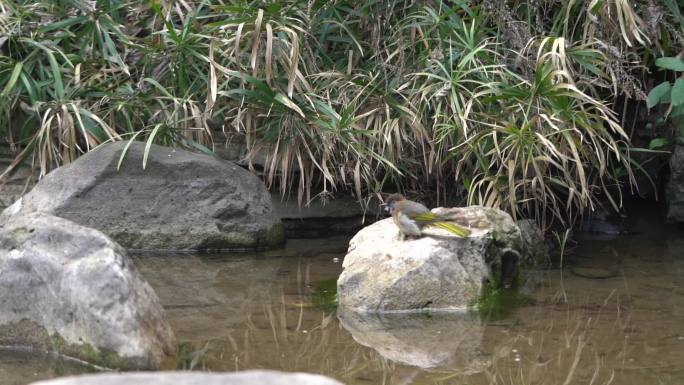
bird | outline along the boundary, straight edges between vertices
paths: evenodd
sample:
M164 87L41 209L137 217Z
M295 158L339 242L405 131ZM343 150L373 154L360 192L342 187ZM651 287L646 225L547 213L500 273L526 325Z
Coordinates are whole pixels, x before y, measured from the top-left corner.
M468 228L458 225L439 215L430 211L427 207L420 203L406 199L404 196L398 193L395 193L388 196L385 205L386 209L392 216L393 222L399 228L403 240L406 236L413 237L418 237L422 236L422 228L428 226L442 228L459 237L467 237L472 232Z

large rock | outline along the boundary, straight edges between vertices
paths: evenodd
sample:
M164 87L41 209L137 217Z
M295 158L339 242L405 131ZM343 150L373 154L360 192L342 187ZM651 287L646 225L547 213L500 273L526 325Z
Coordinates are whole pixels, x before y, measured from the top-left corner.
M22 213L42 211L71 220L79 224L101 230L123 246L132 249L158 250L263 248L279 244L283 241L282 225L272 209L271 197L262 182L254 175L233 163L187 151L152 145L145 169L143 169L144 143L135 142L130 145L118 172L117 166L126 142L116 142L101 147L83 156L71 164L57 169L47 175L24 197L7 210Z
M172 359L176 352L175 338L164 318L164 312L154 291L141 277L122 248L100 232L44 213L33 213L14 217L0 225L0 346L25 346L57 352L103 366L122 368L159 368Z
M509 215L499 210L475 206L465 208L437 209L433 210L471 228L473 234L464 238L456 237L441 229L426 229L427 235L415 240L399 240L399 231L390 218L378 222L361 230L350 242L349 249L343 263L344 270L338 280L338 299L341 306L363 312L413 311L427 309L454 310L463 309L474 303L481 293L484 281L495 280L502 284L510 283L516 274L518 264L533 264L533 258L523 240L521 231Z
M676 145L670 159L670 179L669 179L666 191L666 197L667 209L666 218L668 222L676 222L680 223L684 222L684 145Z
M32 383L31 385L132 385L136 384L155 385L195 385L199 384L206 385L344 385L337 381L321 375L302 373L286 373L273 371L256 370L234 373L220 373L177 372L139 373L115 373L70 377Z

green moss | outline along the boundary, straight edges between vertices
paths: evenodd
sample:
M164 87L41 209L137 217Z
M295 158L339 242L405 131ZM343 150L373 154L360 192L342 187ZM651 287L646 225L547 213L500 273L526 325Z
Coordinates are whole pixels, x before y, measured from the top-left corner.
M210 354L211 346L209 342L206 343L201 347L192 342L184 342L179 345L178 350L178 358L175 369L178 370L192 370L198 367L207 367L207 361L215 361L218 359L212 354Z
M277 223L270 228L266 234L265 237L264 243L269 246L274 246L281 245L285 240L285 234L284 227L282 223Z
M532 299L526 296L516 289L517 285L512 285L512 288L504 288L497 281L486 282L483 286L482 292L479 297L470 304L472 310L478 313L482 320L498 320L503 319L511 315L518 307L533 303Z
M150 369L149 363L141 366L139 362L135 363L131 360L120 357L116 352L108 349L97 349L88 344L71 344L66 341L58 334L54 334L50 336L52 350L59 354L74 357L94 365L108 368L127 369Z
M315 291L312 295L312 303L315 308L326 312L334 310L337 308L337 278L332 278L320 282L317 286Z

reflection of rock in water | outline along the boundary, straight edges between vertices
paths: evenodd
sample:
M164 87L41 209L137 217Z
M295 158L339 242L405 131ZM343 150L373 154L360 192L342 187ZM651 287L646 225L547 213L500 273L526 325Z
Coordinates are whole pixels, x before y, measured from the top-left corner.
M180 341L202 341L225 338L230 335L233 328L244 321L251 313L261 310L261 304L270 302L272 284L275 279L280 262L272 259L236 258L215 258L191 256L167 257L144 256L135 261L138 268L159 296L166 311L168 319Z
M448 313L414 314L400 313L368 314L358 313L341 308L338 311L338 317L343 327L350 332L356 342L374 349L385 358L396 362L426 369L431 368L458 367L465 371L479 372L487 365L480 351L484 327L476 316L465 313Z
M79 374L94 371L94 369L88 366L82 365L74 361L66 360L55 355L38 353L25 350L20 350L4 349L0 348L0 384L5 385L24 385L30 382L62 376Z

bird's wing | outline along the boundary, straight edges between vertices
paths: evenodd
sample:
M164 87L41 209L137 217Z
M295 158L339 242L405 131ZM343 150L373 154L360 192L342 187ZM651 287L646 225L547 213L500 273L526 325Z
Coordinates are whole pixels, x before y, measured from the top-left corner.
M418 216L426 213L430 213L429 209L423 205L417 202L409 201L402 201L400 208L402 212L403 212L412 219Z
M417 202L410 201L406 201L402 206L402 212L410 218L418 223L422 225L433 222L438 219L438 215L432 212L425 206Z
M427 212L416 214L410 218L419 223L430 223L438 219L438 215L432 212L428 211Z

